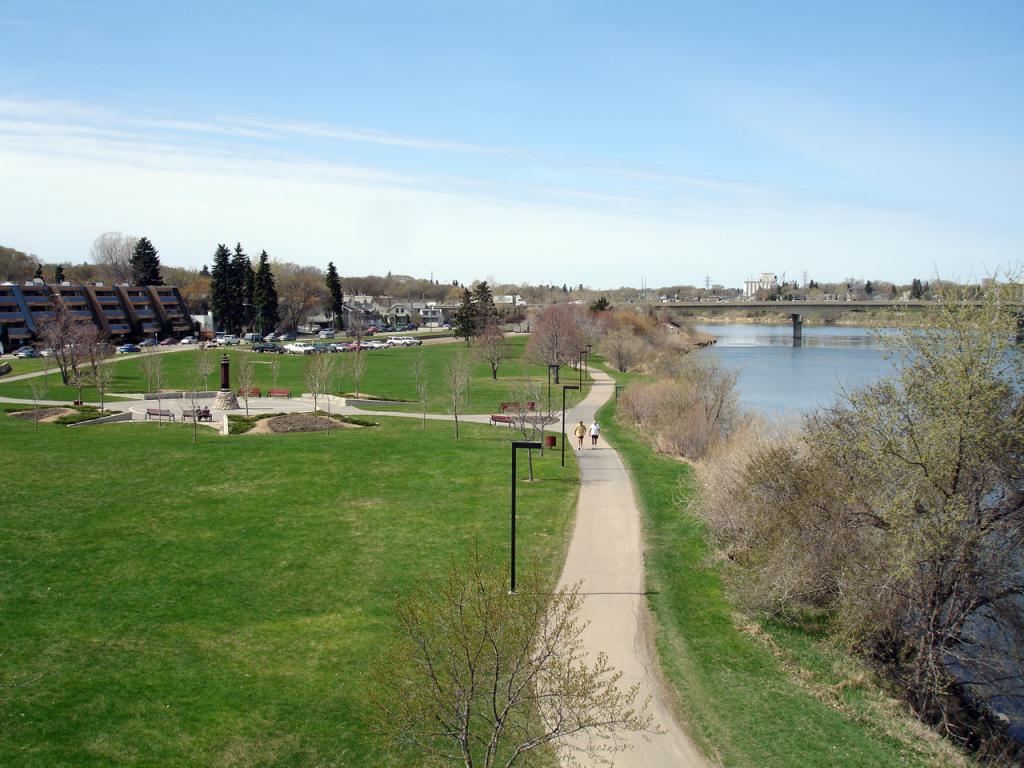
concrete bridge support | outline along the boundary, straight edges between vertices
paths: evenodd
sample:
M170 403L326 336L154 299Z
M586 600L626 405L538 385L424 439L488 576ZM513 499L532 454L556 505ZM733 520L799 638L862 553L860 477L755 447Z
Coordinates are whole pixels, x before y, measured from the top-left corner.
M796 313L792 313L791 316L793 327L793 346L798 347L802 345L802 314Z

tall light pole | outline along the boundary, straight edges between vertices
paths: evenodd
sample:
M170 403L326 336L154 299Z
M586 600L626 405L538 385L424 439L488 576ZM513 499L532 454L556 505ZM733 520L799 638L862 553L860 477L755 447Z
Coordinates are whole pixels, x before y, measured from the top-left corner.
M516 498L517 476L517 449L532 449L541 447L541 443L536 441L512 441L511 471L511 530L510 553L510 593L514 594L516 590Z
M566 390L578 390L581 388L576 385L563 385L562 396L562 420L561 451L561 466L564 468L566 434L565 423L566 399Z
M583 378L584 356L586 351L584 349L580 349L578 355L578 361L579 383L579 388L582 389L583 382Z

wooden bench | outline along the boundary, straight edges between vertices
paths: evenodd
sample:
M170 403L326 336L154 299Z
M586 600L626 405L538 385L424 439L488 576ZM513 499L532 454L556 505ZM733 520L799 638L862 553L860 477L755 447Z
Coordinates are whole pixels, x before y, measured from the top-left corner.
M514 418L510 416L504 415L490 415L490 421L491 425L496 425L500 423L507 424L511 428L515 422Z
M261 397L261 390L257 388L251 388L247 390L240 387L237 394L241 396L254 397Z
M502 402L499 407L499 410L504 413L510 410L516 411L520 410L521 405L517 400L512 402ZM526 403L526 411L534 411L536 408L536 404L533 400Z
M166 418L172 421L176 420L173 411L163 409L147 408L145 414L145 419L148 420L151 418L161 419Z
M268 391L268 397L280 397L291 398L290 390L286 389L272 389Z
M198 407L191 409L183 410L182 417L184 419L192 419L200 421L207 421L212 422L212 415L208 407Z

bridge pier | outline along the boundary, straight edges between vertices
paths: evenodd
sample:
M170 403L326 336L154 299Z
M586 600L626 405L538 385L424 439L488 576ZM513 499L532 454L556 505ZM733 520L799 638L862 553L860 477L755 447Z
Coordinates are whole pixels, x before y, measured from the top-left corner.
M796 313L792 313L791 316L793 327L793 346L796 347L802 346L802 314Z

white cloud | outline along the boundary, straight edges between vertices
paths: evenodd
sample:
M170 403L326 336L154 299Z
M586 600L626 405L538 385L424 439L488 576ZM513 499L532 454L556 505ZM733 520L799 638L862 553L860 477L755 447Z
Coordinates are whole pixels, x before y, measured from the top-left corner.
M230 131L202 130L206 123L161 116L123 123L104 110L48 104L39 107L0 101L0 227L4 243L35 252L49 260L83 260L94 236L109 229L149 235L167 263L198 266L209 261L216 243L240 240L253 253L265 248L274 258L322 265L333 259L346 273L393 272L466 280L490 274L503 281L581 282L598 287L631 284L701 283L706 272L716 282L735 285L749 275L768 269L795 278L804 268L821 280L853 275L904 280L915 275L968 273L979 264L1011 261L1020 243L958 228L922 215L777 194L736 181L695 178L651 169L629 169L598 162L549 169L553 183L539 183L547 169L541 164L533 175L514 172L524 156L485 155L499 162L472 177L455 173L442 162L370 164L357 154L327 160L284 142L252 147ZM282 128L251 121L236 123L258 140ZM429 159L452 150L425 142L413 145Z

